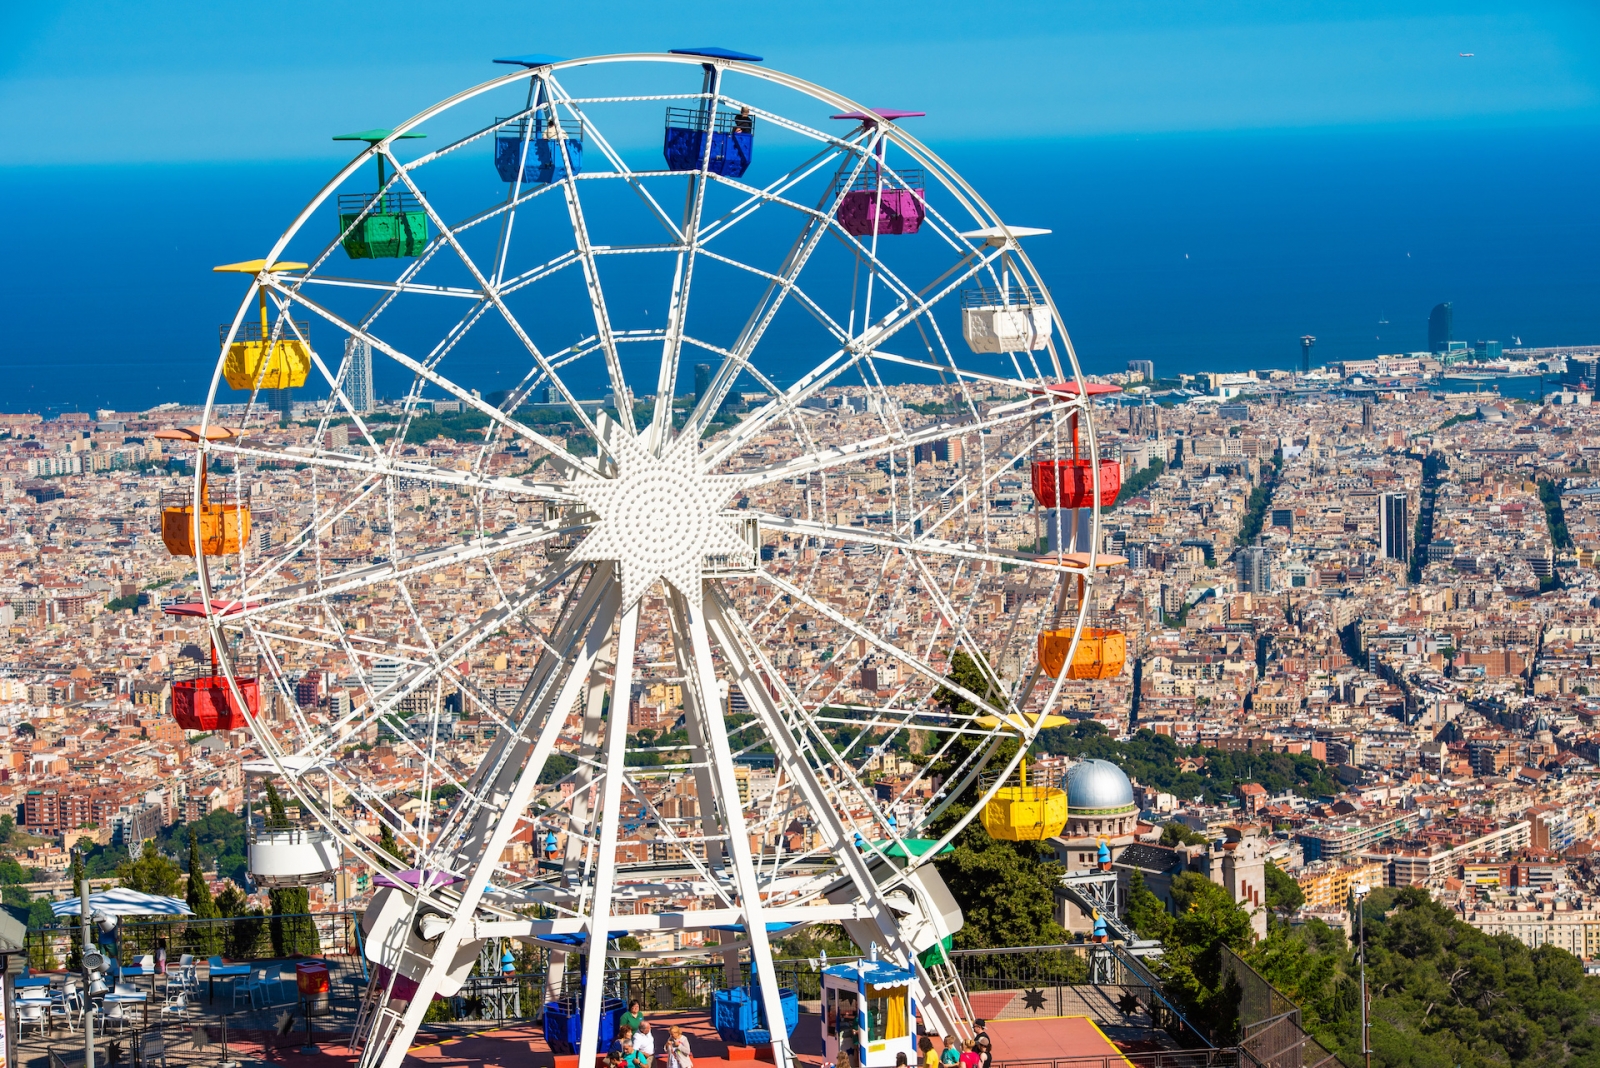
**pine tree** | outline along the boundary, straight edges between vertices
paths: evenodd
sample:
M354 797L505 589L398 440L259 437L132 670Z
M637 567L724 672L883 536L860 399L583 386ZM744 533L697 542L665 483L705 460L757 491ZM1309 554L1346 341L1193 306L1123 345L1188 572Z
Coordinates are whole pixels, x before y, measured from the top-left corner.
M403 864L409 863L409 859L406 853L400 845L391 828L386 824L380 824L380 832L379 847L385 852L399 861Z
M188 829L189 846L186 902L199 923L190 928L188 941L197 956L208 956L218 951L219 931L217 924L206 922L217 918L219 913L203 870L202 859L195 828L191 825Z

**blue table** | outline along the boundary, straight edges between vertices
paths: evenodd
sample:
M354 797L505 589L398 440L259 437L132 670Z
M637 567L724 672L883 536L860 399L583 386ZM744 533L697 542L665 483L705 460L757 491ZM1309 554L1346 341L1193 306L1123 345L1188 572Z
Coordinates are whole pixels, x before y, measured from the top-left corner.
M208 972L208 995L210 1002L214 1002L214 983L217 978L225 978L235 983L239 977L248 977L252 971L252 966L248 964L222 964L220 958L212 957L210 961Z
M12 980L12 984L15 989L23 989L43 987L48 987L52 981L50 975L30 975L26 976L19 976Z
M103 995L101 999L102 1005L117 1004L140 1004L144 1006L143 1015L143 1023L148 1025L148 1011L149 995L142 992L118 992L114 991Z

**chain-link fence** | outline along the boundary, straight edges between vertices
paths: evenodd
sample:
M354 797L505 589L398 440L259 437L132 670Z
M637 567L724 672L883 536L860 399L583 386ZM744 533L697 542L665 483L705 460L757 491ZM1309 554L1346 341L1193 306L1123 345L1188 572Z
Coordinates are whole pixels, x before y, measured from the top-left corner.
M1236 1029L1241 1054L1253 1068L1338 1068L1343 1062L1301 1027L1300 1008L1230 949L1222 947L1222 974L1225 983L1237 990L1236 1015L1229 1023Z

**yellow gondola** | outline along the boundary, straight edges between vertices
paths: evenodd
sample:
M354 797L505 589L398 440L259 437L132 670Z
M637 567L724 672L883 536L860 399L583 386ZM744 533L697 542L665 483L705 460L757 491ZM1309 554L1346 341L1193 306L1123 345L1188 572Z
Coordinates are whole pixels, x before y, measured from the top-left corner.
M1068 800L1065 790L1050 784L1048 778L1044 784L1028 785L1027 764L1025 759L1020 766L1019 785L1001 787L981 812L984 830L993 838L1014 841L1040 841L1061 835L1068 819Z
M295 323L299 328L299 337L289 322L280 322L280 337L274 342L269 323L265 286L258 288L259 321L241 323L239 331L229 345L222 372L230 388L241 391L298 388L305 384L311 365L311 354L306 323ZM264 259L214 266L214 272L258 274L262 271L280 272L306 269L306 263L279 261L268 267ZM231 328L225 325L220 330L225 341Z

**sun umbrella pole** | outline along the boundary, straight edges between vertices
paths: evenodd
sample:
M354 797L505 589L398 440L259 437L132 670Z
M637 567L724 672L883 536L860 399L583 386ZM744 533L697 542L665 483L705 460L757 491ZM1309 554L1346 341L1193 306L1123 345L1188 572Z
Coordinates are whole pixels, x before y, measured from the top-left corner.
M85 1012L83 1017L85 1045L85 1068L95 1068L94 1013L90 1000L92 983L88 962L92 947L90 929L90 910L87 871L87 858L83 857L80 849L83 871L79 880L81 948L80 957L83 984Z

